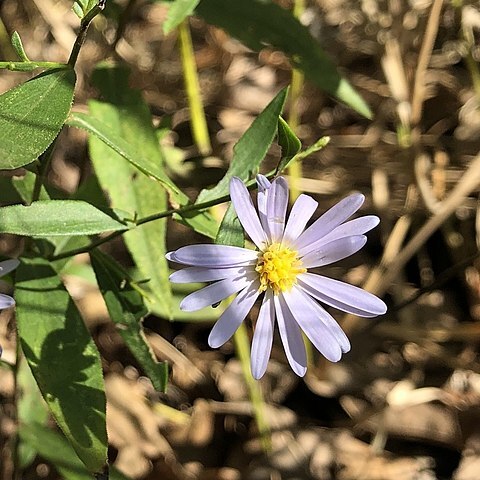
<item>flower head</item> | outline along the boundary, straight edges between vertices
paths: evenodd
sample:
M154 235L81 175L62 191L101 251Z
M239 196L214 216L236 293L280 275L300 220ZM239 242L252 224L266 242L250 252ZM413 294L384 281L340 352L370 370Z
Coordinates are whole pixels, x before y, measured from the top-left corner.
M294 372L301 377L305 374L307 365L306 353L301 330L328 360L335 362L350 349L349 339L334 319L317 301L349 313L365 317L372 317L386 313L386 306L382 300L359 288L343 282L308 272L311 268L325 266L354 254L366 244L365 234L380 222L377 216L365 216L347 221L363 204L364 195L352 194L331 208L310 226L305 228L319 204L308 195L300 195L293 206L287 221L288 185L284 178L278 177L271 184L266 177L258 175L257 213L245 184L238 177L232 177L230 184L231 199L240 222L258 250L231 246L206 244L186 246L167 254L168 259L188 267L171 274L170 279L173 283L214 282L184 298L180 306L184 311L194 311L216 303L233 294L239 293L216 322L209 336L209 344L213 349L223 345L235 332L261 294L263 298L254 332L251 355L252 373L255 378L261 378L265 372L272 347L274 326L276 320L287 358Z

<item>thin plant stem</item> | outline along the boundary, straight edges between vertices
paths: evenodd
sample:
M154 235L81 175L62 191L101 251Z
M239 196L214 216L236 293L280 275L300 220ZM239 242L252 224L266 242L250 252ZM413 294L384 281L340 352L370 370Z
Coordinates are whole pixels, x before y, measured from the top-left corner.
M292 71L290 94L290 106L288 118L288 124L295 134L296 133L300 122L300 116L298 107L304 84L304 77L303 72L294 68ZM292 204L297 199L300 194L298 183L302 176L302 165L300 161L292 162L288 168L288 173L291 179L290 188L290 200ZM305 0L294 0L293 14L297 19L301 16L305 8Z
M69 58L68 63L72 68L75 66L78 56L83 45L85 41L88 28L92 20L103 10L105 6L106 0L101 0L98 4L89 11L82 20L80 25L80 29L73 47Z
M260 436L262 447L266 454L271 450L271 433L269 425L265 415L265 404L262 391L260 385L253 377L251 373L250 354L250 343L248 338L247 329L243 322L234 335L235 350L242 367L242 372L246 383L253 409L255 419Z
M39 61L40 62L32 61L28 62L20 61L0 61L0 69L5 69L13 71L31 71L39 68L50 69L65 68L68 66L64 63L57 62Z
M211 153L211 146L205 114L200 89L197 68L189 26L187 17L178 27L180 51L185 86L190 110L192 131L195 144L202 155L207 155Z

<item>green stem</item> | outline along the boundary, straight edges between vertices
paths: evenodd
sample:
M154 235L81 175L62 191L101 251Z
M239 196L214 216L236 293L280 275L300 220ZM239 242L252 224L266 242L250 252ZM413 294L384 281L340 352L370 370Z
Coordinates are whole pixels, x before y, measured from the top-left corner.
M139 226L150 222L171 216L174 214L182 215L194 211L201 211L230 200L230 195L225 195L221 197L201 203L187 205L179 208L171 209L139 219L135 222L135 226ZM49 261L54 261L74 256L83 253L87 253L99 246L125 233L130 229L126 228L125 230L116 231L104 237L98 238L88 245L84 247L72 250L50 257ZM329 137L321 137L315 144L300 152L292 158L291 162L298 161L323 148L327 145L330 139ZM256 188L256 180L252 180L245 185L250 191ZM275 176L279 173L275 168L266 175L267 179Z
M35 180L31 201L32 202L39 200L42 186L45 182L49 166L50 166L53 155L54 148L56 141L56 139L39 158L39 165L37 174Z
M88 28L92 20L103 10L105 6L106 0L99 0L99 3L88 12L82 20L80 25L80 29L73 47L68 63L72 68L75 66L79 54L85 40Z
M28 62L18 61L0 61L0 69L7 69L13 71L31 71L39 68L50 69L66 68L68 64L56 62L44 62L42 61L38 62L32 61Z
M198 149L202 155L207 155L211 153L211 146L206 119L201 96L198 76L191 36L187 18L178 27L181 58L185 85L190 109L192 130L195 143Z
M267 454L271 449L271 433L269 425L265 415L265 405L261 388L259 382L255 381L251 374L250 357L250 343L248 338L247 329L243 322L234 335L234 341L236 352L242 367L242 371L248 390L253 409L254 415L260 436L263 450Z
M292 69L292 75L290 93L290 107L288 119L288 123L293 132L297 133L298 128L300 121L299 109L298 108L300 98L303 90L304 80L303 72L297 69ZM292 162L288 168L288 173L292 180L290 184L290 200L292 203L297 199L300 194L298 183L302 176L302 164L298 161L296 162ZM305 0L294 0L293 14L297 19L303 14L305 7Z

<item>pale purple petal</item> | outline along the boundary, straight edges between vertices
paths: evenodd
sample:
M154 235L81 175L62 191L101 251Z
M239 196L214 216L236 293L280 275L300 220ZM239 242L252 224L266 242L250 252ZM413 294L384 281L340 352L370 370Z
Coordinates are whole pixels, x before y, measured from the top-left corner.
M283 236L285 225L285 218L288 204L289 192L287 181L282 177L277 177L272 183L267 195L267 219L269 231L269 238L272 243L276 243L281 241Z
M345 237L321 246L317 249L301 258L303 268L311 268L328 265L343 259L359 251L365 244L368 238L362 234L357 236Z
M226 245L204 244L197 244L183 247L173 252L167 253L166 257L168 260L182 264L201 267L226 267L246 265L256 263L258 256L258 252L244 248Z
M272 347L275 316L275 311L272 291L268 289L265 293L256 324L253 337L251 353L251 366L252 374L255 379L260 379L264 374L266 370Z
M241 290L251 284L258 278L257 274L253 275L241 275L235 278L228 278L209 285L186 296L182 301L179 308L184 311L195 311L216 303Z
M237 277L240 275L244 275L250 272L253 272L254 266L236 266L234 267L215 268L197 267L190 267L182 269L172 273L168 279L173 283L183 283L204 282L208 282L220 280L231 277Z
M299 285L309 294L318 300L326 304L343 311L349 313L363 317L373 317L384 314L387 308L384 302L374 295L362 289L343 282L319 275L308 273L298 275Z
M344 223L340 225L333 230L331 232L320 239L301 249L301 255L305 255L321 246L341 238L358 235L362 235L366 233L377 226L380 220L377 216L371 215L357 218Z
M218 348L230 339L247 315L253 306L260 293L259 290L260 284L257 280L240 292L237 296L223 313L213 327L208 338L208 343L211 348Z
M298 376L303 377L307 369L307 360L305 346L299 326L296 320L293 316L281 295L275 295L274 300L277 322L281 338L287 359L292 369Z
M322 313L311 305L311 298L298 288L294 287L288 292L283 292L282 295L286 303L297 323L320 353L330 361L335 362L339 361L342 355L342 351L341 344L347 347L345 333L342 338L331 331L331 326L327 323L327 318L320 314ZM322 309L324 314L328 314Z
M10 259L0 262L0 277L5 275L17 268L20 263L20 261L16 259Z
M291 210L285 229L283 239L283 243L290 246L300 236L311 217L319 204L313 198L307 195L301 194L295 202Z
M257 200L257 205L260 221L262 226L268 238L269 232L267 218L267 205L268 191L271 185L270 181L263 175L259 174L256 178L258 187Z
M258 215L255 209L249 193L243 182L237 177L233 177L230 181L230 194L237 216L245 230L250 237L252 241L256 244L259 249L263 249L267 241L267 236L261 225Z
M269 189L271 185L271 183L266 176L265 176L261 174L257 174L256 179L259 191L264 191Z
M295 243L297 250L301 253L302 248L306 247L310 244L319 240L345 221L360 208L363 203L365 198L362 194L357 193L346 197L327 211L306 230L300 235Z
M15 300L11 297L7 295L1 294L0 295L0 310L6 309L12 307L14 304L15 306Z

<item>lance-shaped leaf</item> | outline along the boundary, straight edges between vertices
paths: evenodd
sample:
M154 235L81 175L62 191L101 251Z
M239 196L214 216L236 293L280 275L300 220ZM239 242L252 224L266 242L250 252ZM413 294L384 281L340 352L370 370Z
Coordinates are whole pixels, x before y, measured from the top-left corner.
M154 358L144 336L140 321L147 313L142 297L138 290L134 288L128 275L116 261L96 249L90 253L91 261L99 287L104 299L112 321L117 325L120 334L128 347L152 382L156 390L165 391L168 378L168 367L166 362L158 363Z
M228 194L230 180L234 175L244 180L248 180L252 173L256 171L264 158L274 138L277 131L277 125L284 105L288 90L285 88L280 91L255 120L239 140L234 147L231 164L226 174L214 188L207 190L202 190L197 198L196 203L200 203L224 196Z
M365 102L346 80L340 76L334 64L325 53L318 42L311 35L307 28L300 23L289 11L270 1L260 0L202 0L196 8L196 13L204 18L207 22L224 29L251 49L258 51L269 45L286 53L290 58L294 66L302 70L309 79L323 90L332 95L366 117L371 118L370 110Z
M170 196L170 201L175 207L184 206L189 204L189 199L166 175L161 167L144 156L135 146L128 143L116 132L111 129L109 125L89 115L77 112L73 112L66 124L70 126L81 128L94 135L125 159L144 174L160 182L167 190ZM190 212L182 216L183 221L198 232L211 238L215 238L218 226L212 217L204 212Z
M129 71L124 67L103 66L96 69L93 75L93 82L100 89L102 101L93 100L88 103L92 117L109 125L109 129L127 142L129 146L139 151L164 177L163 160L149 110L140 92L131 88L128 81ZM102 188L108 195L112 207L134 212L137 218L142 218L168 209L166 190L161 183L139 173L137 169L116 152L95 136L91 135L89 139L89 151L97 178ZM153 301L162 305L167 313L167 317L171 317L171 290L168 278L168 267L165 255L166 218L135 227L123 236L127 246L143 278L148 279Z
M16 285L15 296L17 304L17 323L21 347L43 396L55 419L76 452L89 471L93 473L101 471L106 463L107 441L105 416L106 402L100 356L96 347L73 301L63 285L59 277L47 261L39 258L33 259L23 259L16 272Z
M28 206L20 205L13 205L0 208L0 232L37 237L56 236L91 235L111 231L127 230L128 226L124 221L116 218L114 212L105 212L84 201L68 200L48 200L35 202Z
M48 71L0 95L0 169L14 169L28 164L37 159L48 147L56 137L64 124L70 110L73 100L75 81L75 72L71 69L67 68L60 70Z
M198 4L200 0L175 0L170 3L168 8L167 17L163 25L163 30L164 34L168 34L173 30L186 18L191 15L193 11Z

